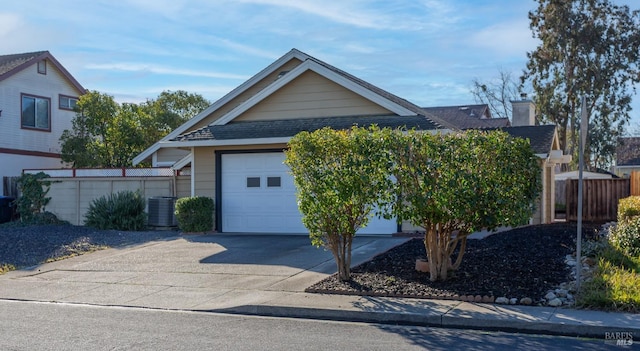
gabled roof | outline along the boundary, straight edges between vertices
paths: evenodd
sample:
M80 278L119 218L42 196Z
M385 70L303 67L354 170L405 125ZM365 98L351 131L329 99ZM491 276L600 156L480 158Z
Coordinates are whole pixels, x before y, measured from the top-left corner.
M191 128L209 116L215 111L246 91L264 78L280 69L283 65L295 58L303 62L275 81L234 108L223 116L212 122L209 126L218 126L232 123L233 119L249 109L303 73L311 70L360 95L401 116L420 116L428 121L429 125L436 129L444 128L449 129L458 129L450 123L425 111L418 106L410 102L362 80L339 69L304 53L294 48L286 54L210 106L199 114L182 125L133 159L134 164L140 163L149 157L167 142L174 141L182 134L189 133Z
M422 116L407 116L386 115L382 116L348 116L296 119L261 121L248 121L234 122L223 125L212 125L181 135L171 140L176 141L217 140L268 138L291 137L302 131L314 131L326 127L338 130L348 129L354 126L367 127L375 124L381 128L399 128L404 127L408 129L433 130L437 129L433 122Z
M438 107L423 107L422 109L428 113L448 122L460 129L501 128L510 126L509 118L493 118L491 115L490 110L487 104L478 104L476 105L442 106Z
M497 129L507 132L510 136L529 139L531 146L535 153L545 155L549 154L553 149L556 136L556 125L540 125L538 126L522 126L499 128L491 128L486 130Z
M626 137L618 139L618 145L616 149L616 166L640 166L640 137Z
M48 51L36 51L38 52L4 55L0 55L0 81L4 80L11 76L40 61L46 59L57 68L80 93L84 93L86 90Z

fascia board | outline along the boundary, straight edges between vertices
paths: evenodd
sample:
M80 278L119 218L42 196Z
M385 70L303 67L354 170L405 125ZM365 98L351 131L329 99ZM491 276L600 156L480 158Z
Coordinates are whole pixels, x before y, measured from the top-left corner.
M321 65L312 60L307 60L261 91L228 113L209 125L224 125L231 121L257 104L305 72L309 70L313 71L324 77L385 108L401 116L408 116L415 115L415 113L379 95L368 89Z
M204 140L182 141L168 141L159 143L159 148L199 147L222 146L237 146L248 145L271 144L285 144L290 141L291 137L276 137L272 138L263 138L241 139L215 140L214 139Z
M204 119L219 108L223 106L230 101L247 90L261 80L274 72L287 62L294 58L304 62L309 57L298 50L294 49L289 52L243 83L221 98L197 115L193 117L171 132L147 149L133 159L133 164L136 165L149 157L160 148L160 143L175 138Z

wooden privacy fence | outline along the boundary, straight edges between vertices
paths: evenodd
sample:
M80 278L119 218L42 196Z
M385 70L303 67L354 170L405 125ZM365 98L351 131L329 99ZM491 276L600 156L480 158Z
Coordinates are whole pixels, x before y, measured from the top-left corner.
M630 176L630 185L631 189L630 191L630 195L639 196L640 196L640 171L633 171Z
M583 208L582 217L583 221L594 222L601 222L616 221L617 217L618 200L630 196L630 179L583 179ZM577 213L578 203L578 179L566 179L566 217L568 221L577 221L578 217Z

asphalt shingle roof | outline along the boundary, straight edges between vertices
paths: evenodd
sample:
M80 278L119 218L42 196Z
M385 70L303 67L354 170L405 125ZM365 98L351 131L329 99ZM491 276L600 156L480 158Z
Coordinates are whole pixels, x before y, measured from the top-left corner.
M48 52L46 51L39 51L35 52L16 54L4 55L0 55L0 80L3 75L10 72L14 69L42 55Z
M446 121L460 129L502 128L503 127L508 127L510 123L508 118L492 118L487 104L479 104L477 105L443 106L437 107L422 107L423 110Z
M521 126L498 128L484 129L486 130L497 129L502 130L514 137L518 137L526 139L529 139L532 148L536 154L548 154L551 150L556 128L555 125L541 125L539 126Z
M405 127L409 129L434 130L438 127L424 116L406 116L386 115L384 116L350 116L294 119L262 121L231 122L225 125L218 125L208 126L176 137L173 141L210 140L250 139L257 138L290 137L302 131L314 131L325 127L329 127L337 130L348 129L354 126L367 127L374 124L382 128L396 128Z

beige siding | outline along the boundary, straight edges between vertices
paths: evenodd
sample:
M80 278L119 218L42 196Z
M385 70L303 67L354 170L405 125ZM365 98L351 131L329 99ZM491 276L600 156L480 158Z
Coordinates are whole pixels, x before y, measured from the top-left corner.
M62 167L60 158L56 157L61 151L59 140L64 130L72 128L71 121L76 114L72 111L59 109L59 95L78 97L80 93L76 89L54 65L48 62L46 75L37 73L37 62L30 66L1 81L0 82L0 109L2 113L0 117L0 148L18 150L18 154L0 154L0 178L5 177L17 176L26 168L34 169L57 168ZM25 129L21 129L21 94L25 94L49 99L50 109L50 123L51 131L42 131ZM41 152L50 154L54 157L44 157L27 155L31 152ZM2 183L0 183L0 195L4 192Z
M235 119L237 121L249 121L322 117L383 114L390 114L390 111L331 81L312 71L307 71Z
M210 147L203 147L194 149L194 157L192 167L192 176L194 180L194 196L200 196L209 197L215 200L215 159L214 148Z
M283 65L280 70L278 70L267 76L258 82L241 94L237 96L227 103L219 108L210 115L199 122L189 130L195 130L206 126L218 119L256 94L278 79L278 75L283 71L289 71L296 67L302 63L299 59L294 58Z
M53 153L60 153L59 139L65 129L72 129L71 119L76 115L73 111L59 109L59 94L75 97L79 97L79 92L66 80L65 76L50 63L47 64L47 75L37 73L37 63L0 82L0 108L2 112L0 119L0 148L6 148ZM21 129L21 93L50 99L51 132Z
M158 150L157 154L157 163L170 163L172 164L180 160L189 154L190 150L179 149L175 148L163 148Z
M75 225L83 225L86 212L93 200L114 193L127 190L134 191L140 190L145 198L157 196L174 196L174 177L137 177L135 178L51 178L52 182L48 195L51 197L51 202L47 205L46 210L52 212L60 219L68 221ZM184 177L179 177L182 184L185 182ZM183 188L180 193L184 192Z
M178 176L177 178L176 176L176 181L175 185L176 191L174 195L179 198L186 197L190 197L191 195L191 177L189 176Z

